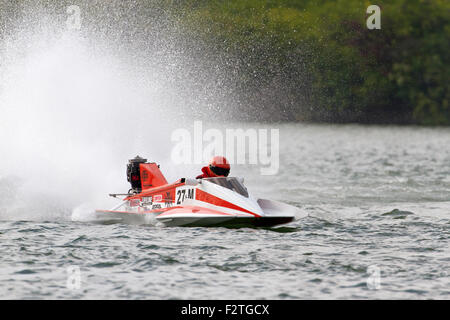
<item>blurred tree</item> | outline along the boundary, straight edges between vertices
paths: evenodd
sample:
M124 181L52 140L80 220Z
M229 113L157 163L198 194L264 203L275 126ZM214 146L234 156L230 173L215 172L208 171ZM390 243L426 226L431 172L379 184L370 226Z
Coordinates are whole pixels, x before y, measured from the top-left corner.
M366 24L368 1L350 0L322 1L266 0L190 1L181 2L187 13L185 21L199 35L203 36L210 48L234 57L243 100L242 112L248 110L262 118L347 122L390 122L446 125L450 124L449 97L449 33L450 1L402 0L393 2L383 1L377 3L381 8L381 30L368 30Z

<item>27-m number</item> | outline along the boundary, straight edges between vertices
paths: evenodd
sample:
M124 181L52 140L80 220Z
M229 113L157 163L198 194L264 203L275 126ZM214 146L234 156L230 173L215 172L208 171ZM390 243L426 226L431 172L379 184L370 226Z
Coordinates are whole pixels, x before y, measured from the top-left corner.
M177 205L182 203L185 199L193 199L194 197L194 189L183 189L177 191L177 201L176 203Z

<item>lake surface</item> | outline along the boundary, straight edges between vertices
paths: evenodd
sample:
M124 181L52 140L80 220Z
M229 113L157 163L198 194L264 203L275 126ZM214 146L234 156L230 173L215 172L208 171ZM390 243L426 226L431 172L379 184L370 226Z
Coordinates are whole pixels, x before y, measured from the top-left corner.
M150 225L102 224L71 220L74 206L42 205L24 215L12 217L7 204L14 195L7 180L0 180L0 298L7 299L450 299L450 129L434 128L382 126L286 124L258 125L254 128L278 128L280 132L280 167L277 175L261 176L258 165L234 166L231 175L244 176L247 187L253 195L292 204L307 212L308 216L284 227L270 229L184 228L168 228Z

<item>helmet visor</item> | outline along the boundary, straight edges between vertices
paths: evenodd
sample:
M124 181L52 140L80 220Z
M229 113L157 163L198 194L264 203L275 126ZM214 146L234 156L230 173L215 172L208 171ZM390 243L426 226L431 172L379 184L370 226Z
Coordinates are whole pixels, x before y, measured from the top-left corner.
M215 174L219 176L223 176L227 177L229 175L230 169L227 169L215 166L210 165L209 167L211 171Z

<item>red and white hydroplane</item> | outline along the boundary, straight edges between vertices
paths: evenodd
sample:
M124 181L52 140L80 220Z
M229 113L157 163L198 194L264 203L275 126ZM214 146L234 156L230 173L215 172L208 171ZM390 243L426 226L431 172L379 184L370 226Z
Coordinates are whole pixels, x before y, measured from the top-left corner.
M103 219L109 219L138 224L154 224L155 220L166 226L218 226L241 227L247 226L270 227L277 225L290 223L296 219L306 216L304 212L293 206L270 200L253 198L243 184L243 179L234 177L221 177L197 179L183 178L173 183L168 183L156 163L147 163L147 159L137 158L130 160L127 169L127 177L133 188L126 194L109 194L114 197L124 196L122 203L110 210L96 210L97 217Z

